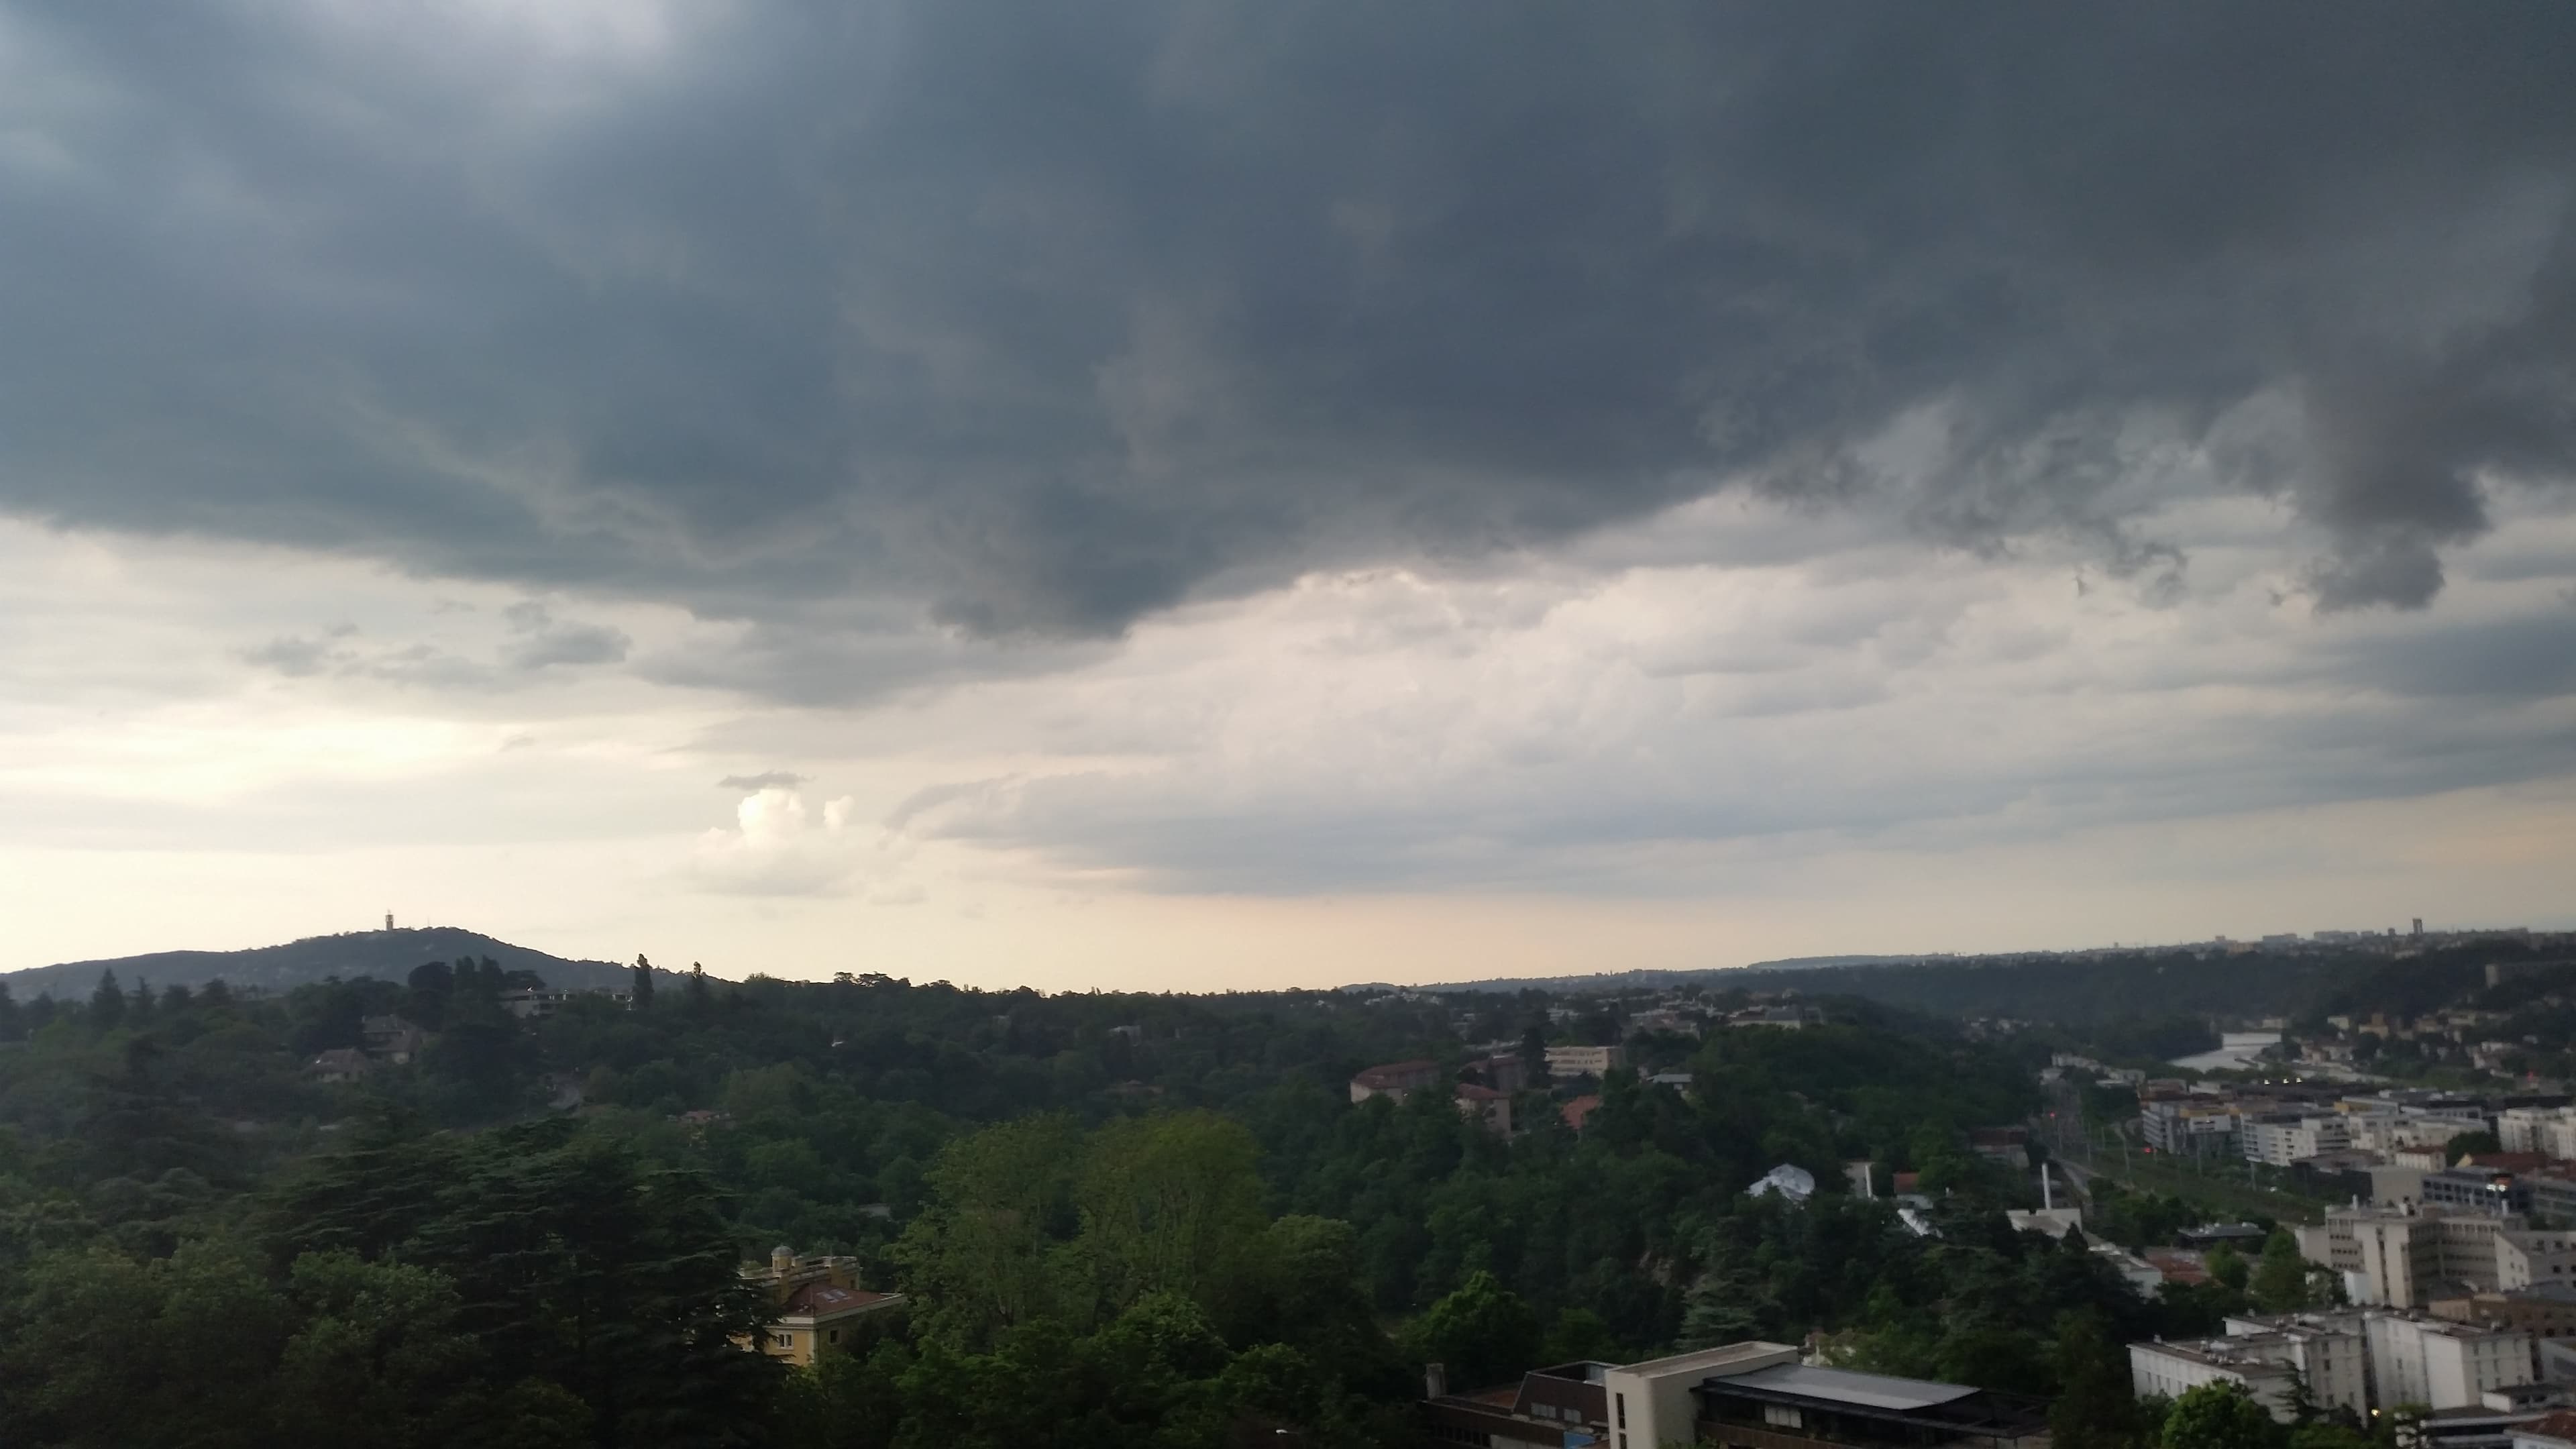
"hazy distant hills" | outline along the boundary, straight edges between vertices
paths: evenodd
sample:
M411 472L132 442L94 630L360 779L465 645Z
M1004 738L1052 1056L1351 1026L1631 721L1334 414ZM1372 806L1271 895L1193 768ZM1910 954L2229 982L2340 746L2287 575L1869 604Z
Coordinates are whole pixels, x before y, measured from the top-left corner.
M1734 977L1741 972L1789 971L1912 963L1926 959L1920 956L1840 955L1777 959L1752 963L1739 967L1718 967L1688 970L1642 969L1619 973L1600 973L1532 978L1498 978L1431 984L1408 988L1381 983L1358 983L1342 990L1404 990L1459 992L1513 992L1535 988L1553 992L1649 989Z
M559 989L622 989L630 985L630 968L609 962L567 960L454 926L345 933L231 952L171 951L111 959L64 963L0 974L16 999L23 1002L47 993L59 999L86 998L95 988L103 971L114 970L120 983L130 989L140 979L159 987L180 983L194 988L218 977L230 985L275 992L336 976L346 980L364 975L400 983L419 964L467 957L493 960L507 970L530 970Z

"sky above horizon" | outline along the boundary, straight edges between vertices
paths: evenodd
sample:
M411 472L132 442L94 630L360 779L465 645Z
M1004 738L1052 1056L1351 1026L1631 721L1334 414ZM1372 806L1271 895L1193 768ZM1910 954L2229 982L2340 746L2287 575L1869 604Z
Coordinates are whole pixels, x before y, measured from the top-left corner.
M927 0L807 8L649 0L0 4L0 918L0 970L163 949L244 947L379 923L462 925L555 953L808 977L867 970L1001 987L1199 989L1716 966L1810 954L2069 948L2292 930L2576 924L2576 11L2559 5L2278 7L1537 6Z

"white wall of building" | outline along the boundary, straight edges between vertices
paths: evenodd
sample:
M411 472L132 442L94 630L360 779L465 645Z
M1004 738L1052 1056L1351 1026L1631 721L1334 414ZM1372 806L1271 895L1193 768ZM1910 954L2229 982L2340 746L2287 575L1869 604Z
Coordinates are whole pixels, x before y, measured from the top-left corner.
M1782 1344L1738 1344L1608 1369L1602 1377L1610 1419L1607 1449L1686 1449L1697 1442L1697 1405L1690 1390L1709 1377L1739 1374L1799 1360L1799 1349Z
M2366 1321L2377 1407L2386 1408L2401 1404L2425 1404L2437 1409L2472 1407L2491 1389L2532 1382L2534 1374L2529 1334L2514 1330L2491 1330L2469 1325L2390 1314L2372 1314Z

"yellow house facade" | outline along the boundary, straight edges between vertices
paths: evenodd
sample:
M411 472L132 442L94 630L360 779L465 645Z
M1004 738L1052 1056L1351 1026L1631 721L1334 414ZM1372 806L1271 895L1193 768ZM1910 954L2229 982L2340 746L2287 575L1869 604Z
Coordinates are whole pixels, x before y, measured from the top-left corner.
M746 1264L742 1276L768 1288L777 1309L755 1345L763 1352L801 1366L810 1366L820 1354L853 1345L860 1323L871 1315L897 1310L906 1301L903 1294L871 1292L858 1287L856 1258L833 1255L799 1256L784 1245L774 1250L768 1265Z

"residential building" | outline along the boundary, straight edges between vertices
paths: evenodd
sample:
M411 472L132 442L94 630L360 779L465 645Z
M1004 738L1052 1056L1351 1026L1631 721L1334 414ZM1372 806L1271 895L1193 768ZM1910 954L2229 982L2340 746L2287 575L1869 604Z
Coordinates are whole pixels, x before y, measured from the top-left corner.
M580 992L561 990L528 989L505 993L500 999L500 1005L513 1016L523 1020L550 1018L564 1007L585 996L624 1004L629 1000L627 992Z
M2366 1169L2372 1185L2370 1200L2373 1206L2404 1210L2416 1208L2422 1204L2422 1184L2426 1175L2425 1169L2386 1163Z
M2267 1114L2243 1120L2240 1126L2242 1154L2247 1160L2285 1168L2293 1162L2350 1147L2351 1139L2348 1120L2340 1114Z
M2204 1254L2197 1250L2174 1248L2145 1248L2140 1256L2156 1268L2164 1281L2189 1286L2210 1281Z
M1529 1065L1525 1058L1515 1053L1496 1053L1468 1063L1461 1073L1462 1077L1507 1094L1525 1090L1530 1084Z
M1663 1444L1700 1442L1723 1449L1816 1449L1826 1445L1894 1449L1898 1446L1951 1445L1990 1449L2042 1449L2049 1442L2045 1406L2035 1401L1965 1386L1795 1363L1776 1363L1749 1371L1706 1375L1691 1392L1698 1402L1697 1422L1678 1434L1657 1421L1658 1440L1614 1440L1612 1449L1659 1449Z
M2329 1208L2323 1223L2299 1228L2296 1235L2304 1258L2339 1272L2348 1295L2355 1304L2401 1308L2421 1308L2451 1283L2486 1289L2496 1287L2496 1237L2502 1230L2524 1226L2521 1218L2461 1213L2428 1206L2418 1213L2374 1208Z
M2476 1123L2464 1123L2455 1117L2397 1110L2380 1110L2347 1114L2349 1142L2353 1146L2387 1155L2406 1150L2443 1150L2451 1140L2464 1132L2477 1130Z
M305 1072L315 1080L326 1083L356 1083L376 1066L363 1052L352 1048L334 1048L318 1053L308 1064Z
M2090 1248L2097 1259L2107 1264L2144 1298L2153 1300L2166 1280L2165 1270L2141 1255L2133 1254L2114 1244L2096 1241Z
M855 1257L822 1255L800 1257L785 1245L775 1248L767 1264L744 1264L741 1276L770 1290L775 1314L759 1336L757 1347L763 1352L802 1366L811 1366L820 1352L856 1347L860 1325L870 1316L899 1309L906 1299L900 1294L869 1292L859 1287Z
M2241 1152L2239 1119L2234 1101L2185 1095L2155 1099L2141 1103L2140 1126L2146 1145L2159 1152L2200 1156L2235 1156Z
M1514 1384L1452 1393L1440 1365L1427 1366L1423 1418L1428 1442L1502 1449L1555 1449L1594 1444L1603 1449L1655 1449L1697 1444L1723 1449L1915 1449L1952 1444L1964 1449L2042 1449L2046 1442L2045 1412L2038 1404L1965 1386L1801 1364L1797 1347L1778 1343L1744 1342L1631 1364L1579 1362L1530 1371Z
M2467 1323L2497 1324L2527 1332L2537 1339L2576 1338L2576 1285L2552 1282L2521 1289L2479 1292L2435 1301L2428 1306L2434 1316Z
M2062 1239L2068 1230L2082 1228L2082 1210L2075 1207L2049 1207L2035 1210L2008 1209L2005 1214L2008 1222L2016 1231L2039 1233L2052 1239Z
M2521 1179L2528 1196L2527 1212L2534 1221L2554 1225L2576 1224L2576 1176L2565 1175L2571 1170L2562 1166Z
M2427 1208L2440 1207L2466 1212L2490 1214L2527 1212L2531 1199L2530 1188L2514 1173L2507 1169L2462 1167L2426 1173L2421 1187L2422 1201Z
M2019 1171L2028 1169L2030 1162L2027 1151L2027 1130L2019 1127L1973 1129L1969 1134L1969 1147L1979 1156Z
M2576 1234L2565 1230L2535 1229L2506 1229L2496 1237L2496 1288L2508 1292L2543 1285L2576 1285Z
M1774 1167L1745 1189L1745 1195L1753 1197L1777 1196L1797 1205L1804 1205L1813 1195L1817 1186L1814 1176L1804 1168L1784 1163Z
M2433 1411L2412 1427L2418 1449L2512 1449L2532 1426L2567 1409L2571 1401L2568 1389L2558 1383L2531 1383L2488 1392L2477 1405Z
M2515 1426L2509 1431L2511 1449L2576 1449L2576 1411L2558 1410ZM2490 964L2489 970L2492 974L2496 968Z
M1349 1101L1356 1104L1381 1095L1390 1097L1400 1104L1412 1091L1435 1084L1441 1076L1437 1063L1427 1060L1412 1060L1369 1067L1354 1075L1349 1082Z
M367 1054L394 1065L408 1064L416 1058L426 1041L426 1033L421 1027L398 1015L368 1015L362 1018L361 1031Z
M1610 1405L1608 1449L1659 1449L1667 1443L1693 1444L1699 1437L1696 1392L1705 1382L1796 1364L1797 1351L1786 1346L1756 1341L1667 1357L1611 1369L1603 1378Z
M1745 1371L1796 1360L1799 1350L1786 1345L1752 1342L1627 1365L1584 1361L1531 1370L1516 1383L1451 1393L1442 1364L1426 1366L1425 1433L1430 1442L1489 1446L1493 1449L1551 1449L1570 1444L1602 1444L1614 1449L1661 1449L1665 1444L1691 1442L1695 1412L1690 1390L1710 1375Z
M2292 1381L2303 1375L2318 1403L2365 1413L2369 1407L2367 1346L2358 1325L2318 1315L2285 1320L2230 1319L2225 1336L2213 1339L2132 1344L2129 1348L2133 1388L2140 1397L2174 1397L2212 1382L2235 1383L2284 1423L2294 1418Z
M1488 1131L1495 1136L1508 1138L1512 1131L1512 1100L1510 1094L1471 1083L1459 1083L1455 1089L1455 1103L1462 1116L1481 1120Z
M2499 1112L2496 1121L2496 1133L2502 1149L2512 1152L2536 1152L2553 1159L2576 1159L2576 1109L2564 1107L2515 1107Z
M2417 1403L2442 1411L2480 1408L2489 1394L2534 1382L2536 1375L2531 1335L2523 1330L2390 1310L2340 1310L2291 1315L2230 1317L2223 1338L2183 1342L2156 1342L2130 1345L2133 1386L2137 1394L2173 1396L2210 1382L2236 1382L2279 1419L2289 1420L2293 1376L2303 1378L2317 1403L2359 1414Z
M1573 1045L1545 1047L1545 1059L1549 1073L1554 1077L1601 1076L1624 1063L1624 1050L1618 1046Z
M2267 1230L2256 1224L2248 1222L2219 1223L2212 1222L2180 1230L2176 1233L2176 1243L2179 1247L2204 1250L2224 1244L2249 1254L2259 1253L2269 1236Z
M2375 1408L2418 1402L2439 1409L2475 1407L2488 1391L2532 1382L2537 1377L2531 1335L2523 1330L2490 1325L2461 1323L2412 1314L2372 1313L2365 1316Z

